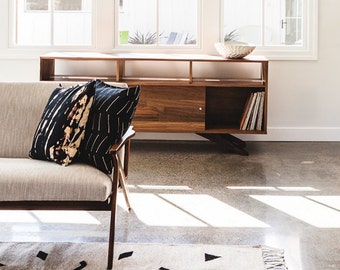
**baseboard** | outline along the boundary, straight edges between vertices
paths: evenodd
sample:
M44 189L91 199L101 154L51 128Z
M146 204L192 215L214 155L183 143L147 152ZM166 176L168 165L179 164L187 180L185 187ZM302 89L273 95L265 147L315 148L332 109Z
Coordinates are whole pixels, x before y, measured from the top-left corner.
M340 141L340 127L276 127L268 128L267 134L250 134L245 135L235 134L235 136L245 141ZM148 140L182 140L203 141L207 140L198 135L193 133L149 133L137 132L135 139Z

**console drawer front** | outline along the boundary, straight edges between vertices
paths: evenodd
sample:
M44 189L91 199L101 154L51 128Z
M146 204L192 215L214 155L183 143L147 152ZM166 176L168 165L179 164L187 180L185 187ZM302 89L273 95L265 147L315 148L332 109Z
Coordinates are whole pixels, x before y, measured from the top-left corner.
M141 85L141 94L138 106L134 117L133 124L136 130L136 131L151 132L197 132L205 130L205 87L199 86L179 86L157 85Z

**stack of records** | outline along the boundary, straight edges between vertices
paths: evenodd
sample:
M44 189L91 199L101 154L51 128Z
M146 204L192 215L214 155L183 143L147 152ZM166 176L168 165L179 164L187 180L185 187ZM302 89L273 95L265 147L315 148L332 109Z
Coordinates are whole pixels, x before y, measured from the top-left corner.
M263 115L264 109L264 104L265 92L261 91L262 92L252 92L249 96L246 103L243 114L242 115L240 126L240 130L262 130Z

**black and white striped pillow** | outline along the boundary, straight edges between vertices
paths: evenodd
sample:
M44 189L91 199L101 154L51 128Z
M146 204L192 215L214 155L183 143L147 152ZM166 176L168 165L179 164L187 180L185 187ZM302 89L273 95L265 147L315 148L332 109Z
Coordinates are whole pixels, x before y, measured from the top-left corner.
M68 88L64 88L60 87L55 89L52 93L45 108L42 116L34 135L32 146L29 155L32 159L50 160L63 165L67 165L71 163L76 156L82 140L85 136L85 130L91 106L93 102L95 90L95 82L94 80L82 85L78 85Z
M81 159L87 163L92 165L106 173L111 173L113 167L111 155L109 153L110 147L120 140L130 126L139 99L140 91L140 86L133 87L121 88L104 83L103 81L97 80L95 87L95 99L91 111L86 129L84 142L82 142L81 153Z

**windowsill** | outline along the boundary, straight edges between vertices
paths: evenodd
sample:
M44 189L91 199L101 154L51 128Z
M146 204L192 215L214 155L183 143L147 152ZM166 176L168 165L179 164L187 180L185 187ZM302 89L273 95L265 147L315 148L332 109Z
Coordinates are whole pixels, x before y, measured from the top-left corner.
M7 50L7 53L0 53L0 60L37 60L41 55L52 51L57 52L69 51L78 52L99 52L99 51L91 49L87 49L62 48L53 48L47 49L45 48L41 49L37 47L33 48L28 48L26 47L21 49L18 47L14 49L11 48ZM304 51L299 50L281 51L275 51L273 50L269 51L261 49L255 49L251 55L258 56L265 56L268 60L273 61L277 60L280 61L295 61L316 60L318 59L316 50ZM100 52L102 53L120 53L124 52L143 53L159 53L168 54L169 50L156 49L150 50L151 49L145 50L138 49L122 50L115 49L110 52ZM183 51L179 50L175 50L170 53L187 54L200 54L219 55L215 50L209 50L205 52L201 50L187 50Z

